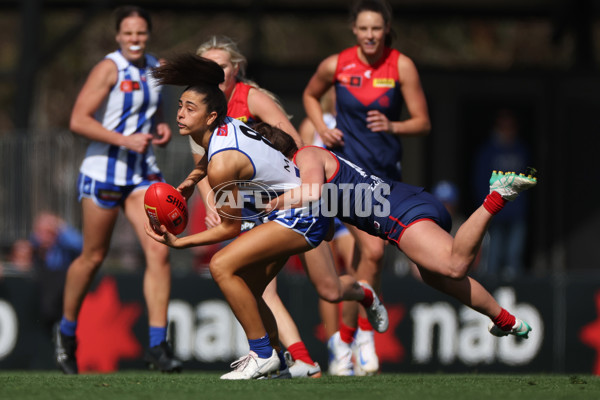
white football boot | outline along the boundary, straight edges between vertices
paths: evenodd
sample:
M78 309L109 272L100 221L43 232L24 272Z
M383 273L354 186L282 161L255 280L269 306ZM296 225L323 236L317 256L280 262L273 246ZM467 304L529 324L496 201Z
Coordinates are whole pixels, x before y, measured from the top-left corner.
M336 332L328 341L329 363L329 374L336 376L353 376L354 374L352 359L352 351L350 345L342 341L339 332Z
M375 350L374 331L366 331L358 329L355 336L355 339L351 346L354 358L354 369L355 375L361 376L368 375L375 375L379 370L379 360Z
M271 356L265 359L259 357L254 351L250 351L248 355L242 357L235 361L230 365L233 371L222 375L220 379L229 380L245 380L258 379L262 377L268 377L272 374L279 372L281 365L277 352L273 349Z
M320 378L322 374L320 366L316 361L313 365L300 360L293 360L291 355L287 350L284 354L288 368L292 378Z

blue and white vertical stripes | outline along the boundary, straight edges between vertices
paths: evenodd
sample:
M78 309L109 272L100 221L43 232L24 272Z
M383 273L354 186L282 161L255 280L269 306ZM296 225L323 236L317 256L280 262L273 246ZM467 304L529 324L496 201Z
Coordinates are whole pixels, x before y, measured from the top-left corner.
M153 133L155 129L155 115L161 99L161 87L157 85L151 74L152 68L158 66L159 62L154 56L146 55L145 67L139 68L131 64L118 50L105 56L114 62L118 70L118 80L111 90L105 102L96 115L97 120L106 128L120 133L127 136L137 133ZM152 147L150 146L144 155L120 147L101 142L92 142L88 147L86 155L81 167L80 171L96 180L121 186L139 184L147 175L160 173Z

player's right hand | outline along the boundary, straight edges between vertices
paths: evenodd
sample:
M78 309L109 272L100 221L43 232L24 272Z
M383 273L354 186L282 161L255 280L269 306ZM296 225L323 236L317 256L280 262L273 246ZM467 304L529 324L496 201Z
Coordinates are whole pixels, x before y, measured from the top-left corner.
M324 131L318 133L318 134L323 142L328 148L338 147L344 145L343 132L338 129L328 129Z
M145 153L153 138L153 135L148 133L136 133L126 137L126 142L125 147L137 153L141 154Z
M221 224L221 219L217 212L210 210L206 210L207 213L205 219L206 228L209 229Z

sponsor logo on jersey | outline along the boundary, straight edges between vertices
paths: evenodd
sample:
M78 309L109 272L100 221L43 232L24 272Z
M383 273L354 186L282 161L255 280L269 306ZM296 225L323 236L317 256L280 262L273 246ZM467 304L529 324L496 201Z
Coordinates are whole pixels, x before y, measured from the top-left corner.
M395 80L391 78L377 78L373 79L373 87L380 88L384 87L387 88L394 88L395 86Z
M338 80L343 86L360 87L362 84L362 78L361 76L353 75L340 75L338 76Z
M126 80L121 82L120 89L123 92L127 92L125 93L131 92L135 90L140 90L140 83L136 81Z
M246 116L242 116L235 118L245 123L249 122L248 121L248 117Z
M228 134L228 129L226 124L219 126L217 133L217 136L227 136Z
M371 79L372 71L373 70L366 70L364 73L365 78L367 79Z

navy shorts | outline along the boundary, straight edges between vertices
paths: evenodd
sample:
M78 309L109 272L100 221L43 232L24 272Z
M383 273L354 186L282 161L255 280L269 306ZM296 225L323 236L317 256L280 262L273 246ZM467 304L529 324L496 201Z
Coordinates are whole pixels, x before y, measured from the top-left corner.
M434 222L447 232L450 232L452 224L451 217L442 203L430 193L424 191L408 197L397 204L391 204L390 211L390 216L385 219L381 217L381 224L384 228L381 236L385 239L398 245L405 228L416 222L423 220L430 220ZM393 194L387 198L393 201Z

